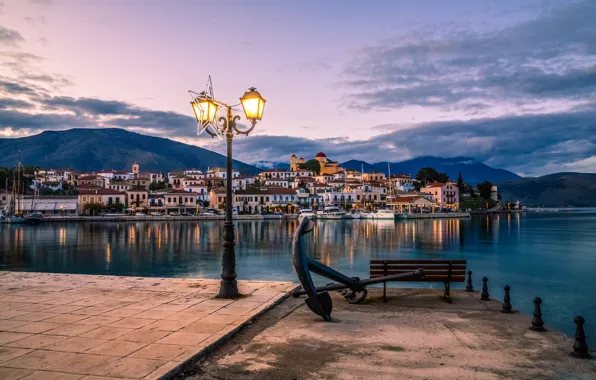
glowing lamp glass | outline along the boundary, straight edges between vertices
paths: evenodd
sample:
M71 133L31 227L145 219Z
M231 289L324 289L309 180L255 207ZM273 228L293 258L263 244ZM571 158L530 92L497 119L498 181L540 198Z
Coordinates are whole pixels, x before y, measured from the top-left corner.
M244 111L245 115L248 120L261 120L264 112L265 100L257 90L253 87L244 93L243 97L240 98Z
M195 116L198 122L202 124L214 121L217 111L217 106L211 99L207 98L197 99L195 101L191 102Z

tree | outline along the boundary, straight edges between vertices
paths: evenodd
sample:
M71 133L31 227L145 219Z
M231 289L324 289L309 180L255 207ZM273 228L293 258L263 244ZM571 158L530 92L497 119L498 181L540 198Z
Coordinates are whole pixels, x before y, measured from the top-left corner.
M461 172L459 172L458 176L457 185L460 192L463 190L464 184L463 178Z
M490 199L491 191L493 184L489 181L485 181L477 184L477 189L479 194L481 198L486 200Z
M149 186L149 190L152 191L160 190L165 189L168 187L168 183L164 181L162 182L152 182Z
M315 174L319 174L320 172L320 164L318 160L314 159L311 159L302 164L299 166L301 169L305 169L314 172Z
M438 173L434 168L426 167L421 169L420 169L416 175L416 180L420 181L424 185L434 182L441 182L443 183L448 181L449 179L448 175L444 173Z

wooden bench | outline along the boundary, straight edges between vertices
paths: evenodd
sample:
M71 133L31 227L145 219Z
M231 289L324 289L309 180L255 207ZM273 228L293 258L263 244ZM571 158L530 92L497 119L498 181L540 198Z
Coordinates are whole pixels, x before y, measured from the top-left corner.
M450 282L464 282L466 273L466 260L370 260L370 278L373 278L409 272L421 268L425 270L425 276L418 279L413 279L395 280L398 281L421 282L443 282L445 287L444 297L447 302L451 303ZM383 284L383 299L387 303L386 290L386 281Z

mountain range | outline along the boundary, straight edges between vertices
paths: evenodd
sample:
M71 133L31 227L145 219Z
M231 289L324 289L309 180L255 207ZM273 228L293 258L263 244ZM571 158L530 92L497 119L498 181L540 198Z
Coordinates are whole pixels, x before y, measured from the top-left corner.
M165 172L190 168L206 170L210 167L225 167L227 157L206 149L181 143L164 138L143 135L121 129L73 129L61 131L46 131L36 135L20 138L0 138L0 166L12 167L17 163L20 150L21 162L25 165L38 166L46 168L69 168L81 171L98 171L104 169L129 170L135 161L139 163L141 170ZM233 168L247 174L256 174L260 170L254 166L238 161L233 161Z
M372 164L363 161L353 160L347 161L341 164L342 167L354 170L361 170L363 166L365 172L376 171L388 174L390 167L391 174L408 174L414 177L419 170L425 167L430 167L435 169L441 173L445 173L453 180L457 180L459 173L461 173L464 181L473 184L489 180L494 183L509 180L522 178L514 173L506 170L493 168L471 158L461 157L445 158L428 156L424 156L400 162L379 162Z
M596 174L584 173L556 173L540 177L532 178L521 178L496 184L503 200L520 200L524 205L558 207L567 206L585 207L596 206Z

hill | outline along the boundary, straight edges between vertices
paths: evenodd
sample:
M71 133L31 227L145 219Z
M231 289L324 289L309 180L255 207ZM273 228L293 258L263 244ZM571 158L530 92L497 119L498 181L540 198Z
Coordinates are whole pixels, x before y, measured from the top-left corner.
M71 168L76 170L95 171L103 169L112 169L121 170L130 168L135 161L140 164L141 170L165 172L185 168L198 168L205 171L208 167L226 167L226 157L206 149L173 141L165 138L148 136L120 129L73 129L61 131L46 131L36 135L17 139L6 138L0 139L0 166L12 167L16 164L20 150L22 164L50 168ZM234 169L250 174L260 171L255 167L235 160L233 164Z
M503 200L508 201L513 201L520 200L524 205L533 206L562 207L560 206L596 206L596 174L580 173L558 173L534 178L523 178L497 183L499 192Z
M484 181L499 182L521 178L516 174L506 170L493 168L470 158L462 157L447 158L424 156L405 161L389 163L392 174L409 174L414 177L421 168L428 167L434 168L439 172L445 172L452 180L457 180L459 174L461 171L464 181L473 184ZM371 164L361 161L350 160L340 165L349 169L360 170L363 163L365 171L370 171L374 170L388 174L388 162L380 162Z

